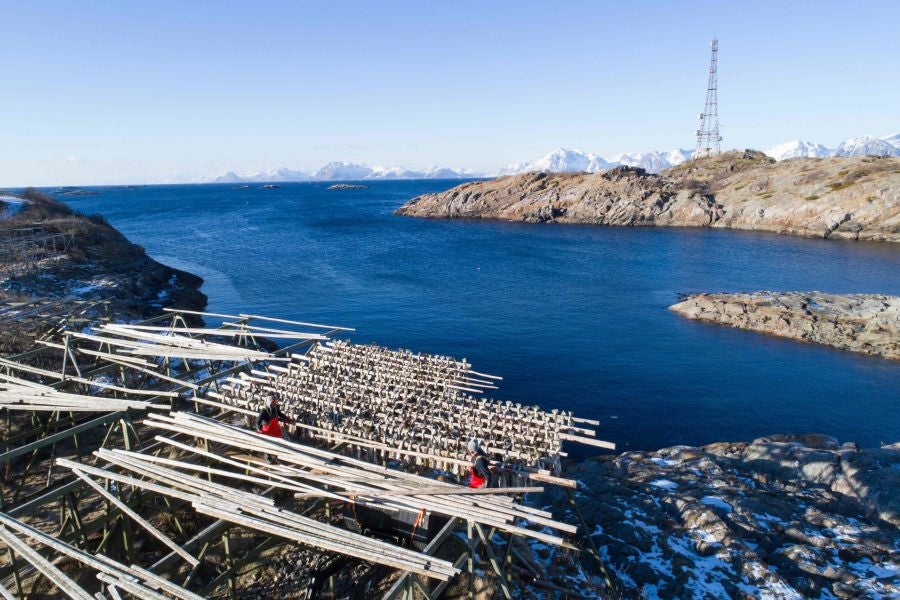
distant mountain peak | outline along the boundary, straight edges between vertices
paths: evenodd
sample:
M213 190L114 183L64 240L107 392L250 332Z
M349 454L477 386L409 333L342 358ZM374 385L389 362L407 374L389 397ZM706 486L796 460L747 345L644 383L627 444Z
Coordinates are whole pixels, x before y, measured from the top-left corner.
M870 135L851 138L840 144L836 150L836 155L844 156L879 155L900 156L900 149L887 141Z
M900 156L900 133L886 138L879 138L869 135L854 137L844 141L835 148L829 148L821 144L806 140L796 140L777 145L766 151L767 155L778 160L801 157L859 156L870 155L877 155Z
M620 154L611 161L617 165L622 165L642 168L651 173L656 173L682 163L691 158L692 154L691 150L679 149L675 149L668 151L634 152Z
M624 153L608 160L597 154L585 152L580 149L569 149L560 147L541 157L530 161L508 165L500 170L497 174L504 175L533 171L556 172L598 172L622 165L640 167L653 174L676 165L690 158L691 151L678 149L668 151L640 152Z
M415 170L400 166L371 166L345 161L331 161L312 174L302 171L297 171L282 167L253 173L246 175L239 175L233 171L212 179L212 183L252 183L353 180L372 179L433 179L437 178L456 179L482 176L481 174L461 169L456 170L444 167L432 166L422 170Z
M245 182L243 178L233 171L230 171L225 174L214 178L211 182L214 183L240 183Z
M835 151L824 146L824 145L805 140L794 140L792 141L783 143L773 147L765 152L767 155L778 160L802 157L827 157L835 155Z
M373 171L370 167L360 164L342 161L332 161L321 168L314 174L314 179L321 180L353 180L364 179L372 175Z

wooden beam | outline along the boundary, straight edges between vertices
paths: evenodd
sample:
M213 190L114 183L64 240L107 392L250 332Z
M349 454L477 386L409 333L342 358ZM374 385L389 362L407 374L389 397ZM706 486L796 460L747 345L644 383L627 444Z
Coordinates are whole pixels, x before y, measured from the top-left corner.
M178 554L186 561L193 566L199 565L199 561L190 554L183 550L174 542L157 529L150 523L118 498L78 469L72 469L73 473L85 482L85 483L131 518L170 549Z
M127 414L123 410L105 415L81 424L50 435L30 443L8 451L0 455L0 463L8 461L33 451L55 443L61 440L95 428L108 423L119 419Z
M37 568L48 580L69 597L78 600L94 600L92 596L49 561L28 545L6 529L0 527L0 539L10 548Z

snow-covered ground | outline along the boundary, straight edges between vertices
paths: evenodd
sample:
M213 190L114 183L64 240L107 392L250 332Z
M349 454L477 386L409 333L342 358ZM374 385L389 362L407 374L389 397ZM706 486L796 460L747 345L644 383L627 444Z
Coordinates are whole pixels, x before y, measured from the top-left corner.
M24 206L30 202L26 199L5 195L0 195L0 204L5 204L4 208L0 210L0 220L10 217L21 211Z
M900 598L900 538L896 526L896 473L900 463L900 446L859 451L854 444L841 445L824 435L772 436L749 443L720 443L701 448L682 446L651 452L633 452L577 465L574 473L581 486L575 497L606 566L614 571L620 581L644 598L765 598L769 599L832 598ZM548 575L562 581L566 574L553 558L545 562ZM566 501L560 494L556 509L565 512Z

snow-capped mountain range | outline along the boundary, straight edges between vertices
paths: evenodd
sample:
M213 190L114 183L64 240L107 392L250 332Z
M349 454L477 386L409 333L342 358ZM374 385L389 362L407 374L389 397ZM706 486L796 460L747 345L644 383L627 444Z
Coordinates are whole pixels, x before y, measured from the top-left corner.
M693 154L691 150L677 149L666 152L660 151L624 153L608 159L596 154L562 148L558 148L545 156L529 161L509 165L499 170L495 175L507 175L532 171L561 172L599 171L622 165L644 168L647 172L655 173L677 165L691 158ZM859 156L872 154L877 155L900 156L900 133L889 137L877 138L870 136L855 137L843 142L836 148L832 149L818 143L797 140L778 145L766 151L767 155L779 160L800 157Z
M395 179L457 179L500 176L534 171L555 172L596 172L622 165L644 168L647 172L656 173L691 159L692 151L684 149L624 153L608 158L578 149L557 148L544 156L528 161L508 165L494 172L477 172L464 169L453 169L434 166L419 170L399 166L383 167L337 161L329 163L313 173L282 168L241 175L232 171L213 179L212 183L247 183ZM817 157L877 155L900 156L900 134L882 138L867 136L851 138L832 148L810 141L796 140L777 145L766 151L767 155L779 160L801 157Z
M498 175L506 175L534 171L554 172L585 171L593 172L610 168L610 162L593 153L586 153L579 149L571 149L559 148L538 159L508 165L497 172Z
M387 167L376 166L370 167L366 165L347 162L334 161L327 164L314 173L310 173L283 168L257 172L246 175L238 175L233 170L212 180L212 183L248 183L358 180L380 179L460 179L484 176L464 169L451 169L434 166L423 170L414 170L399 166Z
M843 142L835 148L829 148L821 144L808 141L796 140L775 146L766 151L767 155L778 160L801 157L861 156L872 155L900 156L900 133L886 138L878 138L871 136L854 137Z
M828 148L821 144L808 141L798 140L783 143L773 147L766 151L768 156L781 160L789 158L808 157L812 158L834 156L834 150Z
M614 157L607 159L593 153L587 153L579 149L558 148L545 156L529 161L509 165L499 170L496 175L507 175L534 171L557 172L596 172L622 165L645 168L648 172L655 173L683 162L691 157L692 151L681 149L667 151L635 152L620 154Z
M261 182L279 182L306 181L311 179L310 174L300 171L296 171L285 168L266 170L243 176L239 175L233 171L230 171L224 175L215 178L212 183L238 183Z

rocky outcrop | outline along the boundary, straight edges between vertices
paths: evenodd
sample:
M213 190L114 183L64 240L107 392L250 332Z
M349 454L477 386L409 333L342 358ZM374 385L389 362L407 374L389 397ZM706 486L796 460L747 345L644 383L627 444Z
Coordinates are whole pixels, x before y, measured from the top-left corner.
M105 300L101 316L124 320L154 316L163 308L173 306L202 311L208 299L198 290L204 281L198 276L163 265L147 255L142 247L132 243L99 215L87 216L73 212L68 206L35 190L28 190L25 195L26 203L11 217L0 221L0 301L25 301L37 298L79 300ZM14 246L17 234L23 227L38 237L50 234L72 234L72 242L64 252L60 243L52 251L36 255L19 255L9 251ZM21 349L7 343L0 343L0 352L13 352ZM27 344L29 337L24 332L14 338Z
M839 295L816 292L793 292L785 293L760 291L752 293L691 295L669 309L687 317L809 342L813 342L862 353L900 360L900 297L874 294L859 294Z
M636 589L642 598L791 598L810 597L871 598L892 597L900 591L900 493L900 446L863 450L822 435L800 436L772 436L747 443L719 443L701 447L672 447L653 452L632 452L593 459L572 468L567 474L578 479L582 488L576 495L577 505L604 560L627 588ZM569 504L562 496L554 504L561 508Z
M528 173L491 180L466 183L445 192L418 196L396 211L402 215L437 218L486 218L530 222L578 223L619 226L667 226L720 227L830 238L900 242L900 158L870 157L802 158L777 162L758 151L745 150L685 163L654 176L638 168L618 167L602 173Z
M357 190L368 189L368 186L364 185L354 184L335 184L325 188L328 190Z

